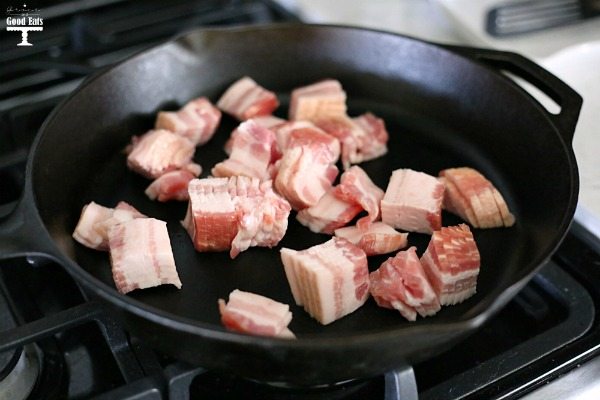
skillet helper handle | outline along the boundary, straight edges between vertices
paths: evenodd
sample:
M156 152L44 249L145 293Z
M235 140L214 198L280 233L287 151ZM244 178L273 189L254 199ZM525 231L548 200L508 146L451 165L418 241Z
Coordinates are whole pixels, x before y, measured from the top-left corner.
M17 203L13 210L0 216L0 260L4 260L22 257L27 257L32 262L37 259L51 259L58 262L57 251L47 233L44 229L33 202L30 195L24 194Z
M444 45L445 48L481 62L496 69L508 71L534 85L558 104L561 108L559 114L553 114L544 109L547 115L558 129L566 143L571 145L582 104L582 98L578 93L560 79L529 59L517 53L486 49L448 45Z

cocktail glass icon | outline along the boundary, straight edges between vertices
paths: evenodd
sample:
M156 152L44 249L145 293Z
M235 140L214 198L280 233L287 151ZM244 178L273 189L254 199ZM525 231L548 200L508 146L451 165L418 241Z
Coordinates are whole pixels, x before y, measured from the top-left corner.
M27 41L29 31L42 31L44 27L14 27L8 26L6 31L21 31L22 37L22 41L16 46L32 46L32 44Z

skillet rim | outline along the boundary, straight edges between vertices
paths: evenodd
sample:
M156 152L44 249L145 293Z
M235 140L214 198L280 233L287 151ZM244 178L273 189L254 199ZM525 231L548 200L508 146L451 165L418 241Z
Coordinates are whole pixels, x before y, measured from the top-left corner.
M33 204L34 218L41 226L54 253L49 256L63 266L77 281L109 303L135 315L168 328L213 340L232 342L239 344L273 348L281 346L292 349L329 349L356 345L367 346L375 342L388 341L396 342L407 336L417 335L434 330L438 335L473 331L480 326L507 303L545 264L565 237L572 222L577 202L579 182L576 162L572 146L568 145L560 131L543 106L509 78L482 62L450 49L441 44L423 40L410 36L382 30L352 26L331 24L310 24L289 22L255 25L243 25L231 27L200 27L183 32L162 43L142 50L88 77L52 110L39 129L31 148L26 165L26 179L22 197ZM333 336L321 337L316 334L308 334L293 340L249 335L228 331L219 326L176 315L149 305L137 299L121 294L92 275L64 253L56 244L40 215L33 186L33 171L39 144L47 132L47 127L61 110L77 97L79 93L98 79L115 71L123 65L148 56L166 47L184 41L188 35L203 33L208 34L232 33L241 34L250 31L312 29L322 30L368 32L401 38L427 45L454 57L459 57L488 71L492 76L517 91L523 100L538 110L560 140L567 159L575 168L570 169L571 194L561 222L557 229L558 234L546 246L539 257L521 268L528 273L514 276L489 305L475 314L470 310L462 315L458 321L443 321L425 324L402 324L397 327L375 332L344 333L343 340ZM480 303L487 299L491 293L481 298Z

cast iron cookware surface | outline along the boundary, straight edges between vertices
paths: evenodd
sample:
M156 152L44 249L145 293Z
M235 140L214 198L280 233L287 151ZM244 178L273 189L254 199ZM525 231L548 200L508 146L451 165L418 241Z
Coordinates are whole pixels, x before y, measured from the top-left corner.
M534 100L496 70L461 54L469 49L452 50L406 37L376 31L326 26L288 25L195 31L140 54L88 80L54 112L42 128L29 161L27 187L21 208L39 217L50 234L49 245L41 251L59 260L88 290L110 304L132 332L163 351L191 362L264 380L311 384L367 376L433 355L475 329L517 292L550 255L564 234L573 215L577 191L577 171L570 144L580 102L578 96L554 77L514 54L470 50L498 67L508 65L555 97L564 108L559 116L550 116ZM326 78L338 78L347 92L350 116L370 111L384 119L390 134L388 155L361 165L378 186L385 189L393 169L410 168L435 175L443 168L472 165L491 179L503 194L517 220L515 227L473 231L482 259L476 295L459 305L444 307L436 316L408 323L397 312L378 308L372 298L355 313L324 327L294 304L278 253L282 246L301 249L326 241L329 236L312 233L290 216L287 234L276 249L250 248L231 261L227 253L197 253L181 223L187 204L151 202L143 193L149 181L127 169L123 149L133 135L142 134L152 127L157 111L176 109L194 97L208 96L214 103L230 83L245 75L277 93L282 103L275 114L285 118L291 89ZM121 200L127 201L149 216L166 220L183 289L165 286L119 295L114 288L108 254L87 249L70 238L84 204L92 201L111 207ZM299 338L294 341L246 336L225 331L219 320L217 302L235 288L261 294L290 305L294 315L290 328ZM203 166L205 177L215 163L226 157L222 146L237 122L226 115L211 142L197 149L195 160ZM409 244L418 246L419 255L424 251L430 236L410 233ZM443 225L454 225L461 221L448 213L443 215ZM369 258L369 268L374 271L386 257Z

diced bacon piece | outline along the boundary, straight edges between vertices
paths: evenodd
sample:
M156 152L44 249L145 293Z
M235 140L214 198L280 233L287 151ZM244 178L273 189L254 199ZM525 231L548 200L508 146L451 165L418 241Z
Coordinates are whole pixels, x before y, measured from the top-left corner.
M102 234L96 227L97 223L109 219L112 215L114 210L100 205L94 202L91 202L83 207L78 223L73 233L73 238L83 245L90 248L98 250L107 250L107 237Z
M183 167L182 170L185 170L191 173L193 176L198 177L202 172L202 168L199 164L191 162Z
M155 129L163 129L173 132L186 138L196 145L200 145L204 144L210 140L214 134L219 124L221 117L221 111L217 108L205 97L200 97L189 102L177 112L159 112L155 124Z
M357 221L357 226L362 229L367 229L371 223L379 218L380 214L380 203L384 196L384 191L375 185L364 170L356 165L346 170L341 176L339 185L335 187L337 197L348 202L353 202L360 205L369 215L362 218Z
M273 156L274 146L276 149L276 143L275 134L270 130L261 126L252 120L248 120L240 125L233 133L231 139L231 153L229 158L215 165L211 171L214 176L218 177L241 176L253 177L265 180L271 178L268 169Z
M309 145L313 143L322 143L328 147L332 154L336 163L340 155L340 142L334 137L328 134L308 121L293 121L281 124L273 128L276 135L278 147L282 153L292 147L305 145Z
M342 164L346 170L350 165L359 163L377 158L387 153L387 143L389 136L382 119L376 117L370 112L356 118L350 118L344 115L331 118L326 118L315 120L315 124L329 134L335 137L340 141L342 148Z
M241 252L252 246L272 247L278 244L287 230L288 218L291 208L288 202L280 196L273 192L271 180L261 182L256 178L240 177L195 179L191 181L188 186L190 200L187 214L183 222L193 242L197 251L222 251L230 249L230 254L233 259Z
M103 236L103 244L102 248L108 250L108 231L114 226L121 223L140 218L148 218L148 217L129 204L121 200L117 205L108 219L95 223L94 228Z
M289 120L306 120L313 121L315 120L346 115L346 94L338 80L328 79L306 86L297 88L292 91L290 100L289 115Z
M441 208L444 192L444 185L435 178L427 174L409 169L398 169L393 172L381 204L382 221L395 228L408 231L426 233L430 234L441 227Z
M337 166L333 165L334 155L324 143L313 143L309 145L296 146L287 150L282 158L278 163L278 169L274 184L277 191L287 199L295 210L299 210L315 205L322 196L330 190L338 172Z
M246 120L248 121L252 121L260 126L264 128L273 130L275 133L274 127L281 125L286 123L286 120L276 117L272 115L266 115L264 116L259 116ZM224 146L224 150L227 155L230 155L232 150L233 144L236 135L237 127L232 133L227 141ZM281 154L279 155L278 159Z
M297 305L302 305L310 315L324 325L328 324L354 311L364 304L369 295L369 285L367 259L365 253L359 248L344 239L334 237L325 243L300 251L284 248L280 252L286 275L292 293Z
M354 202L349 202L339 199L335 194L335 188L333 188L319 199L316 205L300 210L297 214L297 220L302 224L308 227L312 231L316 233L321 233L332 234L334 230L346 225L357 215L362 211L362 207Z
M335 236L346 239L359 247L369 256L389 253L398 250L407 246L407 241L408 233L401 233L395 230L390 226L382 222L373 222L366 230L362 229L357 226L352 226L341 228L335 230Z
M408 250L398 252L395 256L389 258L375 271L370 274L370 292L379 306L398 310L408 321L415 321L417 312L423 317L434 315L441 307L435 292L430 284L416 252L416 247L412 246Z
M226 328L233 331L255 335L288 338L295 338L294 334L287 328L292 319L292 314L289 310L289 306L260 295L236 289L229 294L229 299L227 303L222 299L218 300L219 309L221 316L221 321Z
M114 209L105 207L92 202L84 206L78 223L72 236L80 243L92 249L105 251L108 250L108 232L111 227L119 223L131 220L137 218L148 218L132 206L121 200Z
M121 210L128 211L130 214L132 218L130 219L139 218L147 218L147 216L142 213L134 207L128 203L124 201L119 201L115 207L115 210Z
M440 172L440 181L446 186L446 193L443 204L444 208L462 218L476 228L510 227L514 224L515 220L502 196L492 183L476 170L468 167L446 169Z
M360 135L356 139L358 143L357 147L358 151L356 155L351 155L350 160L351 163L359 163L377 158L387 153L387 143L389 139L389 135L385 126L383 119L377 117L373 114L368 112L352 119L359 128Z
M168 234L166 222L151 218L139 218L115 225L108 232L111 262L113 278L118 291L124 294L136 289L142 289L170 283L180 289L182 285L177 272Z
M274 92L269 91L259 85L249 77L244 77L231 85L217 102L217 106L223 111L242 121L258 116L271 114L279 105L278 100Z
M179 170L166 173L155 180L146 188L145 193L151 200L157 200L161 202L165 202L170 200L185 201L189 200L189 196L187 188L188 184L195 176L187 170Z
M444 227L434 232L425 252L421 258L421 262L431 284L441 304L446 305L459 303L476 293L476 285L480 267L480 255L471 231L465 223L457 226Z
M133 170L148 178L154 179L169 171L180 169L191 163L195 150L194 144L185 138L174 134L166 130L151 130L136 141L132 151L127 158L127 165Z

